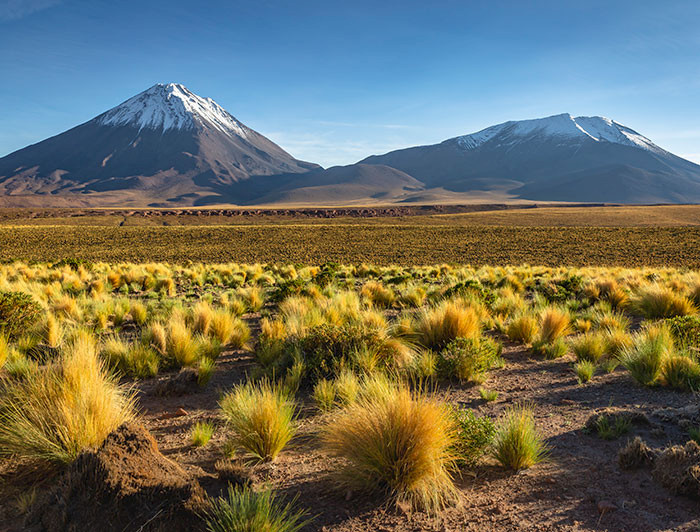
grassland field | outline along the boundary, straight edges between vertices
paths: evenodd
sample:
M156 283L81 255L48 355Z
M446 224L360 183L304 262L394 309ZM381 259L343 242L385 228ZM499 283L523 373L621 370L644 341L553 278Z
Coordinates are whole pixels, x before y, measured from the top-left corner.
M17 211L3 217L0 226L0 260L53 261L68 257L94 261L173 262L266 262L312 264L328 262L412 265L442 263L483 265L530 264L553 266L668 266L694 268L700 267L700 206L656 206L652 207L562 207L441 215L365 218L302 219L284 216L199 216L191 214L143 217L135 214L92 216L54 216L30 218Z

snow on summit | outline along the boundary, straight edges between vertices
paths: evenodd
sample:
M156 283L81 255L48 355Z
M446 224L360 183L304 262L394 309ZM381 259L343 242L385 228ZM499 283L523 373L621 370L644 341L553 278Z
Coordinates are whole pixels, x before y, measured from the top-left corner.
M562 141L579 141L583 139L590 139L597 142L607 142L635 147L658 153L664 153L663 149L655 145L652 141L631 129L608 118L598 116L590 117L572 117L569 113L544 118L518 121L511 121L489 127L478 132L456 138L457 143L465 149L474 149L495 138L500 146L514 144L525 138L542 136L558 138Z
M170 83L168 84L157 84L96 118L97 122L103 125L130 125L143 129L193 129L198 125L214 127L224 133L246 137L248 129L224 109L210 98L201 98L180 84Z

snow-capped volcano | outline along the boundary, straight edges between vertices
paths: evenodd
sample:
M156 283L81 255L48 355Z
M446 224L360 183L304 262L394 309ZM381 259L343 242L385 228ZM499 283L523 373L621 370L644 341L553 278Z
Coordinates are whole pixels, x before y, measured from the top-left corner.
M97 122L103 125L130 125L140 128L167 130L172 129L194 129L199 126L214 128L224 133L237 135L245 138L249 129L240 122L212 99L199 97L180 84L169 83L167 84L157 84L96 118Z
M297 160L273 142L242 123L211 99L198 96L179 83L155 85L89 121L72 129L0 159L0 194L5 204L26 202L30 196L42 195L47 203L76 204L157 205L236 202L231 195L233 188L245 192L244 188L231 186L258 176L304 173L319 166Z
M505 144L514 144L523 139L535 136L558 138L560 142L566 142L590 139L597 142L605 142L641 148L658 153L666 153L650 140L631 129L608 118L599 116L587 117L572 117L569 113L565 113L544 118L516 121L510 121L486 128L478 132L454 138L454 140L466 149L474 149L496 137L501 137Z
M410 175L428 187L460 192L497 190L508 193L511 197L539 200L622 202L700 202L700 166L669 153L638 132L606 117L574 117L567 113L544 118L505 122L471 134L455 137L438 144L405 149L367 158L360 163L390 166Z

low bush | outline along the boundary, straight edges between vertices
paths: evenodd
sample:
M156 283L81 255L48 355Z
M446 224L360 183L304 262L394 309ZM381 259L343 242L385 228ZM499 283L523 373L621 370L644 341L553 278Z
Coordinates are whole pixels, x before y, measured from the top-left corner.
M664 385L683 391L696 391L700 390L700 364L694 359L689 356L681 354L667 356L664 361L659 374L660 380Z
M500 362L501 346L497 341L487 337L480 337L476 338L456 338L438 353L438 373L446 378L456 378L463 381L481 382L486 372Z
M417 342L428 349L441 349L456 338L477 338L481 333L481 324L479 315L475 309L460 302L450 301L444 301L436 307L420 310L414 324L414 332Z
M506 329L506 334L510 340L520 342L526 344L532 344L535 340L539 332L539 327L536 317L532 315L522 315L512 320L508 325Z
M8 340L12 341L20 336L33 326L39 317L41 312L41 308L31 295L22 292L0 291L0 331Z
M488 416L477 417L472 410L460 409L453 409L452 413L457 430L457 440L454 447L454 453L457 458L458 464L473 467L485 453L492 442L496 431L494 423Z
M651 326L637 335L632 346L624 350L620 357L620 362L631 374L636 381L645 386L651 386L657 383L666 358L673 354L674 350L673 340L668 329L662 326Z
M595 363L589 360L582 360L574 365L574 371L578 379L579 384L583 384L591 380L595 372L596 367Z
M572 341L571 344L572 350L579 362L589 362L596 363L605 356L608 345L606 340L606 336L602 333L595 332L582 335Z

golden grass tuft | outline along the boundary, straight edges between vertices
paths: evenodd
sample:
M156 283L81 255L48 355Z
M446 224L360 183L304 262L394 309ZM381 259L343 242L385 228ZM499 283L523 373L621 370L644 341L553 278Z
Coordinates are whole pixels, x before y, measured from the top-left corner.
M570 327L571 323L569 314L565 311L555 307L546 308L541 317L539 341L543 344L548 344L569 334L571 330Z
M480 316L474 308L459 301L444 301L436 307L422 310L418 315L413 325L416 338L419 343L425 347L432 349L440 349L456 338L460 337L469 338L477 338L481 332Z
M526 314L514 318L508 325L506 329L506 334L510 340L523 343L524 344L532 344L536 337L539 331L539 328L537 320L535 316Z
M282 388L266 381L261 383L238 385L221 399L220 406L229 427L233 433L231 440L235 446L246 451L259 460L266 462L273 461L295 434L295 405Z
M520 405L508 409L502 417L497 427L493 450L493 455L503 466L516 471L528 468L544 460L548 452L548 448L539 435L536 429L533 411L528 406Z
M86 331L79 331L56 363L32 374L30 378L8 383L0 397L0 454L13 455L50 462L67 463L75 459L83 450L97 448L110 433L123 423L134 418L134 396L116 383L98 357L94 338Z
M639 314L649 319L666 318L688 315L697 313L697 308L691 300L667 287L657 285L653 285L640 292L633 302L633 309Z
M452 479L456 459L452 450L456 440L456 428L447 406L432 398L399 385L389 388L383 384L373 393L361 394L357 402L340 412L326 427L323 437L323 445L332 455L344 458L347 462L340 472L340 483L369 491L384 490L399 504L435 511L456 500L457 492Z

